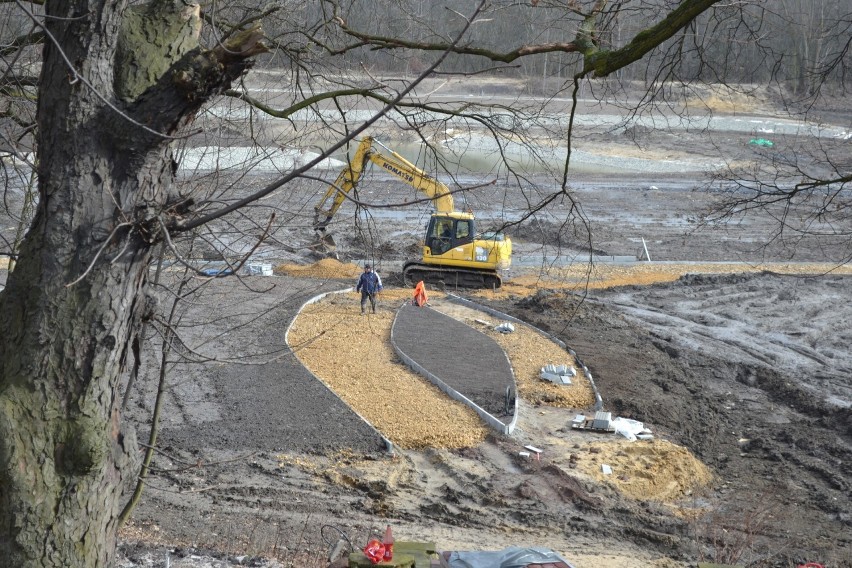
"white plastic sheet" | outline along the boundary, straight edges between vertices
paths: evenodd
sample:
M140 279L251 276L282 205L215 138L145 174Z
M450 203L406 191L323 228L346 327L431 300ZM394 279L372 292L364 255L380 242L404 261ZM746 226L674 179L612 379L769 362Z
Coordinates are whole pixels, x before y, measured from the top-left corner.
M611 427L615 429L615 432L622 435L632 441L637 440L637 435L645 431L644 424L635 420L620 417L614 418L611 423Z
M513 324L508 322L503 322L495 327L494 329L499 332L504 333L511 333L515 331L515 328Z

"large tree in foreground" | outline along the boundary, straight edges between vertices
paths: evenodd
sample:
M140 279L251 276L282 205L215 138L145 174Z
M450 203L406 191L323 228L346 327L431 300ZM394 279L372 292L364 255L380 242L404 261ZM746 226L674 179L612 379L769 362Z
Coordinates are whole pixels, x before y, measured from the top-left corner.
M318 158L290 171L249 196L200 203L175 185L174 144L193 133L195 114L211 99L225 93L281 118L326 103L342 112L348 98L375 102L375 118L394 109L415 128L423 128L437 116L468 117L499 137L504 123L468 103L436 106L407 97L416 83L432 72L478 73L551 54L569 54L574 57L560 89L590 75L606 76L649 56L675 62L697 35L699 17L714 9L717 0L685 0L649 6L642 2L567 2L496 3L485 18L482 5L446 6L446 28L370 28L377 21L365 16L360 26L340 4L328 1L275 6L266 9L203 7L178 0L154 0L146 5L91 0L47 1L41 11L36 4L17 3L17 16L31 31L0 51L4 58L28 42L43 45L34 124L16 117L23 141L33 132L38 197L26 237L12 248L18 263L0 297L0 557L10 566L108 566L112 562L124 488L135 476L135 437L125 430L120 411L122 374L131 357L133 340L154 306L146 292L153 247L237 210L291 182L364 130L374 118L355 126L328 125L336 137ZM272 48L300 79L291 86L294 97L284 108L268 106L233 85L259 53ZM370 77L362 84L337 82L332 71L314 83L318 67L337 57L357 66L357 54L369 49L393 58L402 52L419 74L397 82L383 82ZM508 34L495 26L502 10L560 16L562 38L504 46ZM259 29L258 22L280 11L309 11L301 26ZM24 75L6 70L2 92L32 93ZM566 163L560 190L529 204L535 211L558 197L568 197ZM626 20L648 22L634 29L625 27Z
M202 24L199 6L159 1L147 8L129 8L123 2L48 2L43 16L33 16L45 36L37 113L38 204L32 224L20 249L19 260L0 299L0 555L8 566L108 566L112 563L121 493L134 470L135 442L125 432L119 412L119 381L132 338L145 315L147 274L152 245L161 238L162 228L187 207L172 190L173 164L170 149L173 138L205 101L227 89L246 69L251 57L264 50L257 28L242 30L211 50L199 49L198 39Z

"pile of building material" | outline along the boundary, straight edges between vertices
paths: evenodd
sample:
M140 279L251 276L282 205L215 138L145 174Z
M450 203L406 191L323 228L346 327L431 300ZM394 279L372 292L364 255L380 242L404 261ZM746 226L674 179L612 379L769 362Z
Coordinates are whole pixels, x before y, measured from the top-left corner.
M654 437L651 431L641 422L631 419L619 417L613 419L610 412L598 411L592 419L587 418L584 414L577 414L571 423L571 427L575 429L611 433L617 433L632 441L639 440L652 440Z
M543 379L559 385L571 385L571 379L576 376L576 370L574 367L567 365L559 365L549 364L541 369L540 376Z
M252 275L273 276L273 267L271 263L247 263L243 268L242 273L248 275Z
M614 433L615 429L612 425L613 420L610 412L600 411L596 411L594 418L587 418L585 415L579 414L572 420L571 426L573 429L593 431L610 433Z

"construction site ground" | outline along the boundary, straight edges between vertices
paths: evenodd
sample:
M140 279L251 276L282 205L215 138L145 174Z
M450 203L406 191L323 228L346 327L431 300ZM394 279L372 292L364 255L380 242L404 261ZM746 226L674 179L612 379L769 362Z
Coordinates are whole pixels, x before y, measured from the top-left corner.
M430 294L432 306L501 342L517 376L520 402L518 429L511 438L494 434L472 412L443 395L396 360L388 341L395 310L410 298L410 290L386 288L376 315L361 316L355 293L334 294L304 309L288 334L297 357L285 353L260 367L230 364L186 374L171 391L155 476L125 535L128 563L168 552L175 559L201 554L276 558L288 566L322 566L330 524L344 531L357 545L390 522L400 539L434 541L442 550L498 550L511 545L542 545L563 553L576 567L688 566L694 559L756 561L768 566L788 566L792 559L817 558L837 567L849 562L849 407L835 404L849 399L843 322L852 314L844 302L852 288L851 278L835 274L814 279L757 272L715 276L711 265L664 265L659 276L668 281L676 270L688 275L670 284L593 290L584 301L555 287L534 286L522 277L502 291L470 294L472 300L528 321L569 343L593 373L608 411L644 422L656 435L653 441L630 442L616 435L571 431L570 420L594 404L590 388L566 390L536 378L540 366L566 353L545 337L520 325L515 335L489 331L496 318L446 301L438 291ZM345 279L274 276L276 301L264 294L260 333L237 330L236 335L278 346L302 302L324 288L339 289L351 284L359 267L323 260L312 269L346 273ZM648 279L654 270L638 265L617 269L618 283ZM220 294L234 296L242 285L228 280L214 283ZM392 456L358 414L397 446ZM543 450L539 460L521 456L527 444ZM133 403L141 412L151 403L140 395ZM331 389L318 388L305 366ZM602 474L603 463L612 467L613 475ZM448 341L446 349L465 349Z
M515 268L499 291L459 292L476 302L525 321L570 345L590 371L608 412L645 423L655 439L633 442L617 435L577 431L569 426L576 413L589 414L595 393L581 380L567 390L536 378L541 366L566 355L549 338L521 325L512 335L492 332L496 317L449 303L438 290L429 290L432 307L495 340L509 359L517 381L519 412L516 433L504 437L400 363L389 343L394 312L412 293L398 286L401 262L417 254L429 207L342 209L331 226L342 261L321 260L308 245L314 236L305 217L326 185L312 181L285 187L233 222L252 234L265 225L269 209L293 217L257 251L275 265L274 276L210 279L201 298L187 305L180 329L188 360L214 357L214 363L170 365L158 450L143 499L121 536L122 566L182 566L201 567L199 557L265 565L325 568L325 552L342 531L359 547L390 524L399 540L433 541L442 550L499 550L512 545L552 547L578 568L693 567L698 560L784 568L809 560L833 567L852 566L852 383L852 306L852 277L837 265L849 256L846 242L779 236L777 219L759 214L725 225L702 225L699 217L712 203L700 165L722 156L745 161L770 150L749 147L750 132L598 128L591 119L574 130L573 148L602 159L608 171L581 169L571 172L571 197L581 204L583 232L565 231L571 202L555 202L550 210L510 229L515 251ZM463 200L481 221L512 219L559 188L553 180L488 179L467 180L478 188ZM146 441L158 375L156 336L124 417L137 423L139 439ZM386 283L376 315L361 316L356 293L334 294L301 308L319 293L353 287L366 259L375 264ZM399 204L409 198L393 180L378 175L365 177L358 199L371 204ZM754 108L725 106L714 111L738 122L770 116L763 102ZM595 103L581 104L582 116L618 111ZM795 141L776 139L775 152L793 151ZM528 444L542 450L539 460L520 455ZM442 348L448 352L469 349L447 337ZM642 167L630 172L612 169L638 160ZM232 225L209 229L232 235ZM687 163L684 172L661 169ZM270 182L258 175L254 188ZM587 264L589 245L596 263Z

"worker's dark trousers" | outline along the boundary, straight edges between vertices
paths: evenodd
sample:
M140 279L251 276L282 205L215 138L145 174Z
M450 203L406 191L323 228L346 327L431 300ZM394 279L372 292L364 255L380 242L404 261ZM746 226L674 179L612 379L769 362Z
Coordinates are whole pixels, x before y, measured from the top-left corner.
M368 299L372 309L372 313L376 313L376 293L370 294L362 289L361 304L361 312L362 314L366 313L366 306Z

